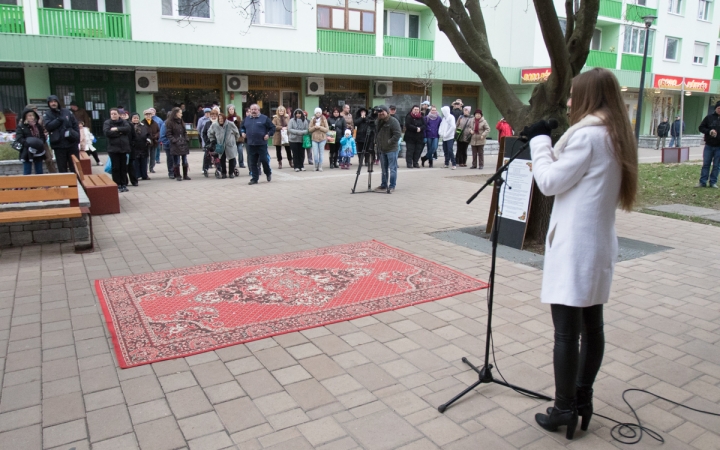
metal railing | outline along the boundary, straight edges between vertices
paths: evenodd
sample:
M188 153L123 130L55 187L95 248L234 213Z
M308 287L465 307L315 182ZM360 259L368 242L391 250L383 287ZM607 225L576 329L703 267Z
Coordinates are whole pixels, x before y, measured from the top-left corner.
M124 14L48 8L38 8L40 35L46 35L111 39L131 39L130 14Z
M626 70L641 71L643 55L626 54L622 54L621 61L621 69ZM650 73L652 70L652 57L647 57L646 73Z
M23 6L4 5L0 5L0 32L5 33L18 33L25 34L24 15Z
M586 61L586 66L593 67L599 67L611 69L615 69L617 62L617 53L598 51L594 50L590 50L588 57Z
M633 4L627 4L626 9L626 19L634 22L643 23L643 17L650 15L658 17L657 9ZM653 21L653 25L657 25L657 19Z
M376 38L374 34L318 29L317 32L317 45L318 51L334 53L343 53L365 55L375 55L375 48Z
M600 0L599 16L609 17L611 18L620 19L622 16L622 2L614 0Z
M422 59L427 59L432 60L434 53L434 41L411 38L406 38L390 36L384 36L384 56L413 58Z

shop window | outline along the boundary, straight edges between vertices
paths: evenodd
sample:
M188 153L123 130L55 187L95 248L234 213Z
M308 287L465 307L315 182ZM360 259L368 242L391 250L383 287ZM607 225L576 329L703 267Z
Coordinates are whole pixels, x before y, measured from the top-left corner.
M343 7L334 7L338 4L333 0L320 0L317 9L317 28L322 29L343 30L347 31L367 33L375 33L375 12L364 9L372 6L374 9L374 2L367 3L360 3L350 0L349 4L357 8ZM328 6L320 6L323 3Z
M402 12L384 10L384 34L388 36L415 38L415 39L419 38L420 20L419 15Z
M96 11L98 11L98 7L97 0L71 0L71 9L73 10Z
M680 44L681 40L679 38L667 37L666 36L665 55L665 59L671 61L678 61L679 52L680 48Z
M699 0L698 17L699 20L707 21L711 20L711 16L712 0Z
M708 46L708 44L695 42L694 46L694 50L693 63L700 65L705 65L706 57Z
M275 25L284 26L293 26L293 0L257 0L252 3L253 12L252 21L253 24Z
M168 16L184 18L210 18L210 0L162 0L162 12L163 16Z
M623 52L626 53L642 55L644 53L646 33L646 29L637 27L625 26L623 48ZM649 41L649 47L652 48L654 36L654 30L650 30Z
M668 12L674 14L678 14L678 15L682 14L682 12L683 0L668 0Z

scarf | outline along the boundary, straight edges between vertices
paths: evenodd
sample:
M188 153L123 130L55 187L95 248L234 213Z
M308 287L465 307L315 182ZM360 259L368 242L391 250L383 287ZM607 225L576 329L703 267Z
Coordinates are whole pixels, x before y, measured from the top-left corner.
M569 140L575 132L582 128L586 127L603 125L602 119L598 116L590 114L582 119L577 123L569 128L561 137L553 148L553 155L556 161L559 157L559 156L564 150Z
M427 116L428 119L432 120L436 120L439 116L437 112L437 111L435 112L429 112Z
M482 119L483 118L479 119L476 118L474 124L474 133L479 133L479 126L480 122Z
M38 137L39 135L39 130L36 122L35 124L29 125L30 127L31 133L33 137Z
M421 117L422 115L421 113L417 113L417 114L411 112L410 114L411 116L412 117L417 119Z

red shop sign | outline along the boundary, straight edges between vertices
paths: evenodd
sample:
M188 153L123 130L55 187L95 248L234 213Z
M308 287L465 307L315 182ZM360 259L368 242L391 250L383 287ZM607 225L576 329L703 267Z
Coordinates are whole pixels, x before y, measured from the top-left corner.
M533 84L545 82L549 77L551 73L551 68L538 68L534 69L521 69L521 84Z
M710 86L710 80L678 77L677 76L661 75L654 75L654 87L660 89L675 89L680 90L684 80L685 84L685 90L699 92L709 92Z

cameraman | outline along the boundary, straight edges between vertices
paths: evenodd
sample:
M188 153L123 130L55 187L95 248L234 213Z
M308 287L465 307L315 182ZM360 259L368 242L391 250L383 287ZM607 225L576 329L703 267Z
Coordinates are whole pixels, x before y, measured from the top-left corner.
M375 124L376 114L369 118L367 108L360 108L354 122L357 127L356 139L358 152L359 164L368 166L368 171L372 173L374 164L376 159L375 154Z
M378 192L386 191L391 194L395 189L397 176L398 160L398 143L402 133L400 125L397 119L391 116L388 107L383 105L374 108L373 112L377 112L376 131L377 129L376 142L382 172L381 185L374 190Z

